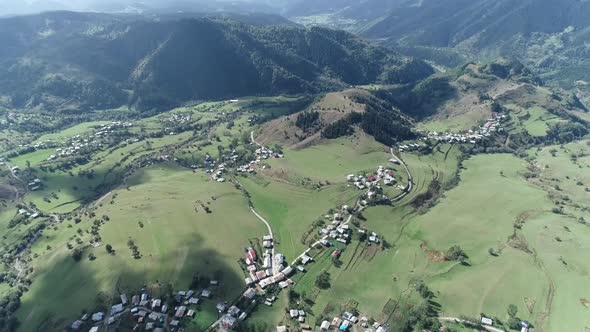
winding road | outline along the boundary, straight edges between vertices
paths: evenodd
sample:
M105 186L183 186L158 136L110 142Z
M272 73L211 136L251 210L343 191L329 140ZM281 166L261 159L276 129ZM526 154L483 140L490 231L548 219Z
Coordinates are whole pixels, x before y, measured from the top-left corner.
M390 146L390 152L393 158L397 159L404 168L407 174L408 178L408 185L406 189L401 193L395 197L390 200L394 201L398 201L400 200L411 192L413 187L413 181L411 173L409 169L403 160L395 155L392 148ZM311 249L321 243L321 241L326 240L330 236L326 235L311 245L304 251L292 261L288 267L291 267L297 263L297 261L310 252ZM274 240L272 229L268 221L265 219L255 210L253 206L250 207L251 212L260 220L264 223L268 230L268 232ZM254 136L254 131L250 131L250 138L252 143L262 148L265 146L255 141ZM361 206L360 201L357 201L356 205L356 209L360 212L364 210L366 206ZM353 215L351 213L346 220L341 225L348 225L352 219ZM274 261L273 264L273 275L279 272L274 269ZM273 244L272 254L274 259L274 242Z

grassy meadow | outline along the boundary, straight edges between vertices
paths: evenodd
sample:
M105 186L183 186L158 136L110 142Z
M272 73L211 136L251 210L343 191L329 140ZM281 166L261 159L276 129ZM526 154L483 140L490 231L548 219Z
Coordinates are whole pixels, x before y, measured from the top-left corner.
M118 190L98 205L95 212L97 216L107 215L109 219L100 229L102 241L100 246L86 248L83 259L75 263L64 244L68 242L76 244L72 239L81 228L84 240L88 237L86 233L95 218L84 217L79 224L69 221L60 224L56 230L52 229L31 249L36 258L32 289L24 295L19 315L23 323L21 331L34 330L42 326L60 326L79 315L83 309L92 310L99 293L111 295L119 291L136 291L143 286L158 283L172 283L177 288L187 287L193 275L199 273L213 277L218 270L222 280L221 293L217 295L226 299L237 295L244 287L242 273L237 263L240 253L249 244L248 240L264 234L266 228L249 212L243 195L231 185L212 182L205 177L173 166L162 165L140 171L130 180L131 188ZM128 239L133 239L142 255L141 259L134 259L127 245ZM208 214L198 205L197 200L207 204L213 212ZM115 250L115 255L109 255L105 249L105 244L111 244ZM92 262L86 257L92 252L96 257Z

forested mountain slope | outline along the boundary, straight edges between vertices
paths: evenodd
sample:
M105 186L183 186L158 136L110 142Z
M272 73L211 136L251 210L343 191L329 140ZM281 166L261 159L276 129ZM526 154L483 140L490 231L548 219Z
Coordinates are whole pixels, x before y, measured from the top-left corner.
M138 16L54 12L40 15L12 18L0 20L0 41L4 46L0 51L0 102L7 108L34 108L66 110L115 108L125 104L136 106L140 109L166 108L184 101L236 97L245 95L316 92L355 84L415 82L432 74L433 70L425 63L401 56L385 49L374 46L348 33L315 27L308 29L291 26L248 25L228 18L186 18L170 17L156 20Z

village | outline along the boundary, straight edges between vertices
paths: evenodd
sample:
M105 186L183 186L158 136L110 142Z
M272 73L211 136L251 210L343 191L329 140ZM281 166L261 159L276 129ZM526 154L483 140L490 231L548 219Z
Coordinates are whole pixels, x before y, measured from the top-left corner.
M346 205L340 206L332 213L325 216L326 223L317 229L318 239L290 263L283 254L276 252L276 242L271 232L244 249L240 264L244 272L244 290L239 298L226 300L215 298L218 318L208 330L230 331L248 318L257 305L273 306L280 292L296 284L296 274L304 275L317 256L327 251L331 257L338 258L353 240L353 231L364 235L369 245L379 245L383 242L378 234L350 224L354 214L369 206L391 201L384 191L384 187L394 187L400 190L402 196L411 189L411 175L406 185L402 177L397 175L392 167L378 166L373 173L350 174L346 176L347 185L363 192L354 207ZM200 306L206 301L213 301L215 289L224 286L212 279L207 287L178 291L174 297L154 297L144 288L128 300L127 295L121 293L119 302L108 309L84 315L72 323L71 330L78 331L88 328L90 332L97 332L101 327L116 326L124 321L133 323L133 330L158 331L180 331L199 314ZM272 158L284 158L283 154L251 141L251 145L259 145L254 152L255 158L247 163L238 164L239 157L235 148L217 162L209 153L205 156L203 168L213 181L221 183L234 174L256 174L257 170L267 168L265 161ZM345 311L317 323L321 331L363 329L367 331L382 332L388 331L386 326L357 312ZM479 131L469 132L464 135L430 133L427 138L448 142L464 143L481 139L497 129L503 116L498 116L487 122ZM290 306L285 312L299 330L310 331L318 328L309 324L305 306ZM75 137L69 149L55 152L62 153L75 153L77 147L83 148L88 142ZM98 136L108 134L113 127L108 126L97 132ZM403 165L402 161L394 156L388 161L396 165ZM290 331L287 325L276 326L276 331ZM177 117L175 121L190 121L183 117ZM200 167L193 165L193 171ZM400 146L398 150L403 151L404 147Z
M422 140L427 142L430 140L436 142L454 144L476 144L485 138L489 137L496 132L501 132L505 129L501 125L508 117L504 114L494 113L487 121L477 129L471 129L463 133L433 132L427 132ZM401 152L414 151L419 150L426 145L415 143L406 143L398 145L398 150Z
M96 332L105 327L115 326L119 324L130 323L134 332L138 330L159 332L168 331L182 331L184 324L195 317L204 301L213 301L215 292L221 285L218 280L209 280L208 285L198 290L178 290L175 295L167 297L154 297L144 288L139 292L131 296L130 301L127 294L120 294L117 303L107 309L84 314L70 325L70 331L79 331L86 330L92 332ZM228 306L226 301L215 304L219 315L223 315L220 321L222 326L229 328L233 327L238 320L246 319L246 313L234 306ZM243 295L245 299L250 300L254 298L254 292L248 292Z

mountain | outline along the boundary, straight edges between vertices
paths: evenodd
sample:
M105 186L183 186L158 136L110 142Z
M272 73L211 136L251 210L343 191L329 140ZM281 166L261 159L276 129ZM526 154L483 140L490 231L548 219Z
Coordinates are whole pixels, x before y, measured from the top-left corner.
M590 2L583 0L424 0L417 1L403 0L341 0L341 1L317 1L308 12L295 9L288 13L307 25L323 24L352 30L370 39L374 39L402 54L428 60L447 67L455 67L471 60L492 61L499 57L515 57L546 81L567 88L587 89L590 78L590 46L587 42L590 38Z
M351 85L375 83L409 83L417 81L433 73L432 68L426 64L373 45L345 32L316 27L310 29L286 25L245 24L233 18L214 16L215 17L166 16L149 19L144 16L96 14L65 12L53 12L37 15L0 19L0 41L4 47L0 51L0 102L7 108L34 108L56 110L101 109L118 107L127 104L143 109L163 108L193 100L228 98L246 95L317 92ZM242 15L239 19L255 21L255 17Z
M395 48L408 50L407 54L418 54L412 52L416 47L418 52L426 47L431 49L432 60L438 60L436 49L449 48L455 51L461 56L469 58L494 58L500 56L514 56L540 74L542 78L557 82L566 87L572 87L576 80L590 80L590 61L587 60L590 53L590 46L586 44L590 32L590 2L575 0L556 1L552 0L455 0L447 1L425 0L418 6L409 6L394 10L364 31L364 35L372 38L385 39L386 44Z

